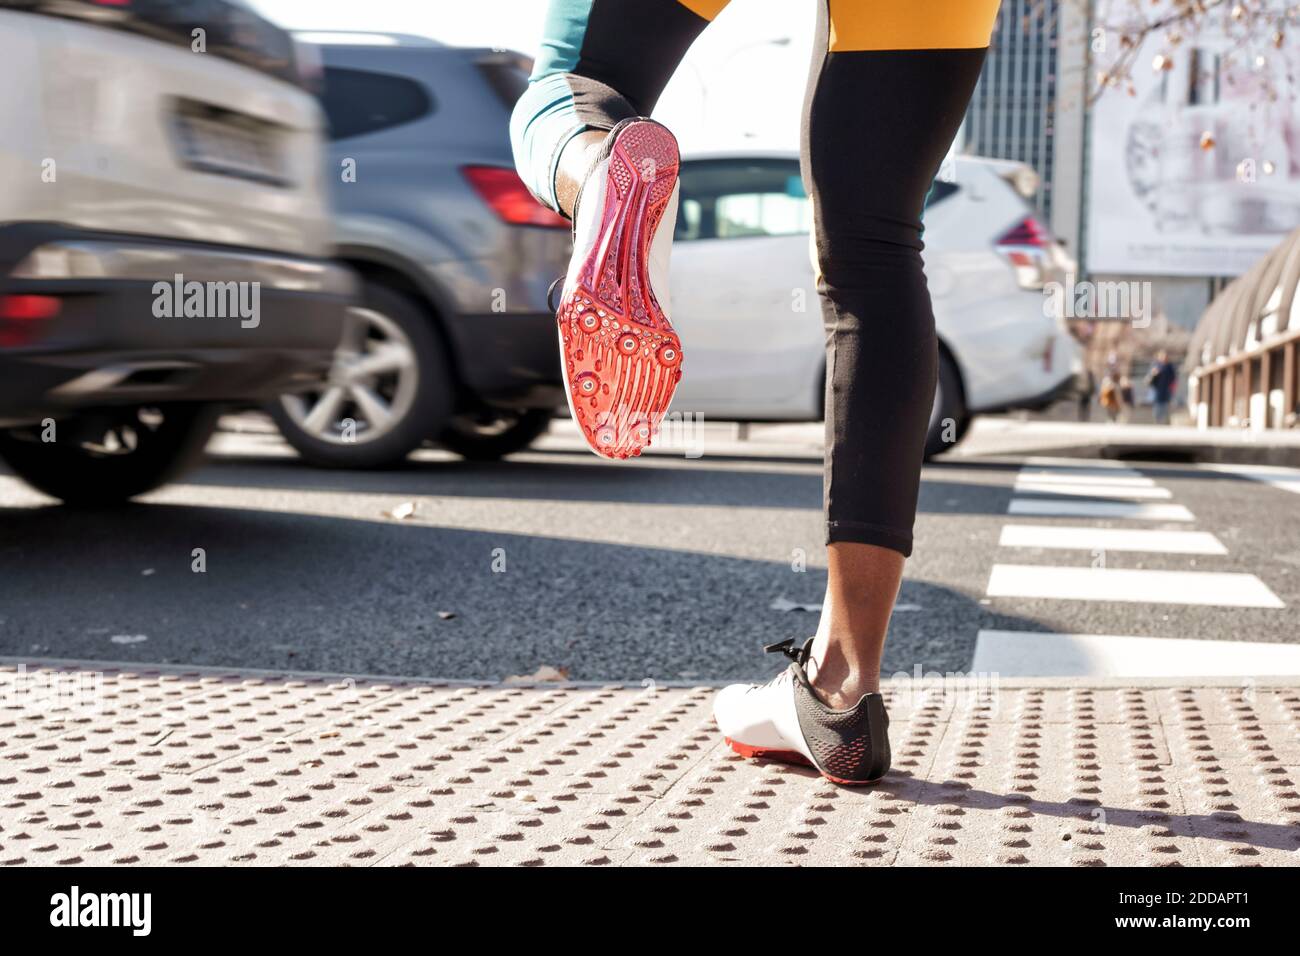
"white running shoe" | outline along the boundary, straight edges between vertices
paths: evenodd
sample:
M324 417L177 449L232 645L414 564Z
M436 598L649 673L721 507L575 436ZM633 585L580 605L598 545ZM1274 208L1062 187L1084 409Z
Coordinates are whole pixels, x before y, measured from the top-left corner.
M811 765L830 781L848 786L869 783L882 778L891 765L891 754L888 736L888 716L880 693L865 694L854 707L838 711L827 706L813 690L805 670L812 645L812 638L796 650L793 639L765 647L766 652L782 652L792 661L786 670L765 685L737 684L722 688L714 702L714 718L728 745L741 756Z
M592 450L603 457L623 459L640 454L656 435L682 373L681 344L669 321L668 270L679 195L677 142L669 130L655 121L639 117L623 121L611 130L581 189L574 218L574 250L557 313L563 376L572 417Z

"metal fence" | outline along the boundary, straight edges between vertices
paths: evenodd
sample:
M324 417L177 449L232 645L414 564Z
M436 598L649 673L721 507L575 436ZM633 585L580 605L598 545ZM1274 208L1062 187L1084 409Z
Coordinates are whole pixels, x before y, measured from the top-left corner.
M1192 338L1187 361L1190 412L1201 427L1236 427L1257 430L1297 427L1300 422L1300 386L1297 373L1300 348L1300 297L1296 296L1300 278L1300 230L1296 231L1245 274L1230 284L1207 308Z

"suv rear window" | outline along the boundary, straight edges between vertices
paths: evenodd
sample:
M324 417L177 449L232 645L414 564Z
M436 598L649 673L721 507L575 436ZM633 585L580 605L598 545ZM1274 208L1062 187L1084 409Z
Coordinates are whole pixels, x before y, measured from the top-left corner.
M321 102L329 121L331 140L339 140L381 131L415 121L431 113L434 107L432 96L422 84L409 78L383 73L337 67L325 67Z

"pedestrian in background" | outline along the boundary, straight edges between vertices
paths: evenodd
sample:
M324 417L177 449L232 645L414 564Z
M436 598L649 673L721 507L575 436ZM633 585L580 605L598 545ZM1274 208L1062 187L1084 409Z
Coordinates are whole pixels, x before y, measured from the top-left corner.
M1132 412L1135 406L1135 392L1131 380L1126 376L1121 376L1119 387L1121 406L1121 420L1125 422L1130 421L1132 416Z
M1155 361L1148 373L1147 381L1152 393L1153 411L1156 424L1168 424L1170 417L1170 405L1177 383L1177 371L1169 359L1167 351L1160 350Z
M1109 420L1113 422L1118 420L1121 409L1121 400L1119 386L1116 379L1108 372L1103 378L1101 383L1099 401Z

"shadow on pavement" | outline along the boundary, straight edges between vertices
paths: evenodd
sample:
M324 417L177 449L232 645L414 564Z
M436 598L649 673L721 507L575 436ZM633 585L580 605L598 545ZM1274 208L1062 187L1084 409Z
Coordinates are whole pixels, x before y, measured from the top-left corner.
M949 779L927 781L905 770L893 769L878 783L862 788L839 788L841 796L852 793L864 799L870 792L884 792L918 806L935 806L988 811L1016 808L1036 817L1050 817L1074 825L1068 831L1063 827L1059 839L1075 842L1079 853L1102 857L1107 831L1113 827L1132 832L1146 829L1155 840L1164 835L1290 851L1298 847L1295 825L1235 819L1219 815L1168 812L1146 808L1116 806L1093 800L1054 801L1036 798L1028 793L987 791L964 781ZM821 777L810 767L782 765L783 771L814 781ZM1016 856L1015 840L1003 847L1007 856ZM1175 777L1177 772L1171 764L1164 773ZM1169 864L1200 862L1171 859ZM1000 862L989 858L988 864Z
M0 509L0 654L479 679L531 674L544 665L565 668L573 679L709 680L771 676L775 666L760 646L815 630L814 614L772 610L774 600L818 603L825 586L825 570L794 573L789 563L532 535L457 530L424 523L352 519L213 507L137 504L112 512L84 512L58 507ZM909 579L899 601L916 609L896 613L885 666L887 674L915 667L955 672L967 668L979 628L1048 630L1035 620L997 615L959 591ZM206 571L193 571L194 549L202 549Z
M469 498L507 498L542 501L557 500L666 505L727 506L821 510L823 478L819 464L796 471L715 468L697 464L667 466L644 461L632 465L524 460L484 463L463 461L409 462L398 468L382 471L321 470L292 459L222 458L211 459L206 466L182 479L180 484L220 487ZM966 481L947 482L924 478L918 508L922 513L1004 515L1012 493L1010 486Z

